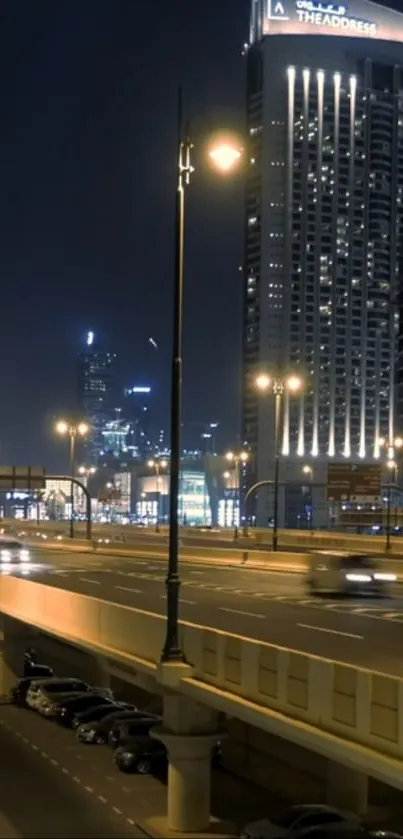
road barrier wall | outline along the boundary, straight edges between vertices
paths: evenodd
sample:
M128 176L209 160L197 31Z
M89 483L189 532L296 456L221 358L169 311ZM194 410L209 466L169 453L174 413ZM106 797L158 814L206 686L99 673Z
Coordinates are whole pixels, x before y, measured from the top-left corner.
M287 738L324 755L361 768L392 785L403 789L403 680L345 664L189 623L181 622L181 635L185 654L193 669L179 683L179 690L197 699L247 723ZM150 674L158 681L160 655L165 635L165 617L15 577L0 577L0 612L29 624L58 638L111 659L124 659L137 671Z

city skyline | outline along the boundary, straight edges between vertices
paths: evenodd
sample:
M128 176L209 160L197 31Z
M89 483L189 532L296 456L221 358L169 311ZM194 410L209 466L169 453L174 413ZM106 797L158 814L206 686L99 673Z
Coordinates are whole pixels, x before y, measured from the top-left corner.
M175 104L177 84L184 80L188 116L206 114L220 125L230 113L243 126L243 62L241 50L248 24L248 2L221 3L213 35L203 15L195 12L197 24L183 49L180 24L183 12L181 4L154 6L156 55L152 56L131 34L149 26L149 10L127 0L56 4L43 0L34 5L26 3L23 15L13 2L2 5L2 117L7 129L0 138L4 166L0 216L3 232L0 265L4 283L3 318L0 346L7 363L2 369L2 390L8 397L0 405L0 457L4 463L40 461L54 468L62 465L60 447L53 437L53 421L74 407L76 384L74 359L82 335L91 328L105 337L126 366L125 380L128 384L145 379L161 388L161 403L169 404L175 147ZM239 428L238 415L240 359L242 228L242 179L215 182L202 167L199 147L189 226L186 357L184 399L184 422L219 420L234 440ZM204 52L207 38L213 46L214 57ZM147 118L143 128L138 119L146 108Z

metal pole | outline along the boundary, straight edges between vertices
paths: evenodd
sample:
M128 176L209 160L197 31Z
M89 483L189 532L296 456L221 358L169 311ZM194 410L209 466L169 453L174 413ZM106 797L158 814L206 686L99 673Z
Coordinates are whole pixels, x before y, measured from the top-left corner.
M156 523L156 533L159 533L160 528L159 523L160 505L160 501L159 478L159 465L157 461L155 466L156 472L156 480L157 496L157 500Z
M391 484L389 479L387 495L387 512L386 531L387 529L386 538L386 551L389 551L391 547L390 536L390 530L391 508Z
M183 315L184 255L185 217L185 185L188 181L190 172L190 155L191 145L189 139L183 134L182 97L182 89L178 93L178 179L176 195L175 220L175 266L174 289L174 320L172 358L171 407L171 454L170 499L169 503L170 517L168 563L168 572L166 581L167 605L166 639L162 653L162 661L184 661L185 657L180 645L179 634L179 595L180 585L179 562L179 523L178 518L179 508L181 436Z
M72 478L74 478L75 470L75 433L71 428L70 433L70 474ZM70 538L73 539L74 537L74 485L72 480L71 482L71 505L70 528Z
M81 488L85 489L86 505L86 538L90 541L92 537L92 525L91 502L91 497L87 486Z
M278 548L278 518L279 484L280 447L280 424L282 401L282 393L280 389L275 392L275 438L274 442L275 448L274 488L274 517L272 539L272 550L275 552Z
M310 524L310 528L311 532L314 529L313 514L313 472L311 472L310 477L311 478L310 485L310 497L311 507Z

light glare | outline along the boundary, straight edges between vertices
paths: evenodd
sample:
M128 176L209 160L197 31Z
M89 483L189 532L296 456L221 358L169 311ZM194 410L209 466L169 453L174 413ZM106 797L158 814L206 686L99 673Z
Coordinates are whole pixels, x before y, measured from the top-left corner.
M232 169L238 164L242 155L241 151L228 143L224 143L209 151L209 156L216 168L224 172L230 171Z

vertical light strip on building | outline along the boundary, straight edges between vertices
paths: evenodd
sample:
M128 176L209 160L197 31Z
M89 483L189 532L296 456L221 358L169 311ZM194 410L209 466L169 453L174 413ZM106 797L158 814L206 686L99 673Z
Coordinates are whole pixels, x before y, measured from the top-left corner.
M340 99L341 77L340 73L336 72L333 78L334 84L334 178L333 207L332 256L332 292L331 297L332 301L331 312L332 320L330 342L330 367L329 420L328 456L333 457L335 453L335 412L336 390L336 359L337 285L337 230L339 178L339 145Z
M395 328L395 314L397 310L396 302L398 293L397 285L396 266L397 262L396 255L397 246L396 239L397 215L398 175L398 139L399 101L397 96L400 86L400 68L395 66L393 72L393 91L394 95L393 114L392 148L391 167L391 211L390 228L391 232L389 262L390 270L389 313L388 311L389 325L388 334L389 342L389 438L393 440L395 432L394 422L395 416L395 392L396 370L396 358L394 349L396 345Z
M302 229L301 234L301 240L305 243L307 232L307 178L309 147L308 137L309 125L309 100L310 70L306 68L302 72L303 84L303 132L302 165L303 203L303 212L301 222ZM305 292L306 280L306 248L304 248L301 257L301 287L300 302L301 312L300 347L302 367L305 368L306 362L306 339L305 308L306 296ZM303 394L299 406L299 420L297 454L304 457L305 449L305 399Z
M314 350L312 362L314 373L312 377L314 390L313 397L312 456L317 456L319 452L319 408L321 379L320 372L320 316L319 312L320 298L319 281L321 260L322 220L322 172L323 150L323 126L324 104L324 84L325 78L323 70L317 70L317 190L315 258L316 264L314 294L315 299L314 306L315 313L314 324Z
M290 318L291 278L292 268L291 257L292 243L292 216L293 182L294 134L295 88L296 71L294 67L288 67L287 71L288 89L287 134L287 159L286 164L287 168L286 197L286 230L284 256L285 275L287 286L283 292L284 335L290 336L288 326ZM289 398L284 398L283 432L282 455L290 455L290 431ZM290 356L289 337L282 360L287 366Z
M380 375L381 369L381 334L379 330L376 336L375 377L375 426L374 449L374 457L379 459L380 453L380 440L381 436L380 423L380 399L381 379Z
M349 154L349 187L348 242L348 275L349 279L348 286L347 313L347 330L346 330L348 341L352 341L352 308L353 304L351 286L353 261L352 257L353 253L353 236L354 210L354 180L355 158L355 129L356 107L356 78L352 76L350 79L350 131ZM344 448L343 453L345 457L351 457L351 409L352 387L351 352L346 347L345 406L345 427ZM359 456L365 456L365 413L364 416L364 455ZM361 451L361 434L360 436L360 453Z

